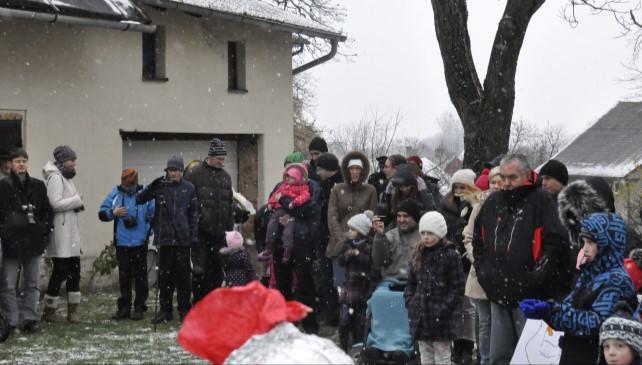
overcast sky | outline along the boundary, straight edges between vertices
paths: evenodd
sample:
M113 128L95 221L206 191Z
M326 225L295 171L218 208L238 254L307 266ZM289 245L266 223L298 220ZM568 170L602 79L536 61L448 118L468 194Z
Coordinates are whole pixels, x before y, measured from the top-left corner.
M404 117L402 134L425 137L436 132L435 120L445 112L454 111L447 92L439 50L434 31L432 8L429 0L342 0L348 14L342 29L352 40L349 51L357 54L350 62L340 58L314 68L311 72L316 81L317 106L315 112L317 124L323 128L335 128L342 124L357 121L368 109L375 109L380 113L393 113L399 109ZM625 65L631 57L631 49L627 39L618 38L620 30L611 17L604 15L590 15L585 11L580 12L580 23L574 29L559 15L566 0L548 0L531 20L519 59L516 81L516 99L513 119L524 119L532 122L562 125L568 133L574 135L582 131L621 100L630 99L632 93L630 84L620 81L628 76ZM505 5L505 0L469 0L469 28L474 59L479 77L483 81L498 21Z

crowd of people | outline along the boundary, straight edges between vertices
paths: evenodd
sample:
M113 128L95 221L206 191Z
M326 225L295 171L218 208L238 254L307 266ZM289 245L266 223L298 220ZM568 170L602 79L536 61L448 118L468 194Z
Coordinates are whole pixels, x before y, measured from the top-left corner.
M309 145L309 159L296 151L285 157L282 178L271 191L267 203L257 210L253 224L258 263L252 261L245 239L233 226L248 220L248 213L234 203L231 177L225 169L226 143L213 138L205 159L185 167L182 157L175 155L167 160L165 175L142 187L135 168L123 169L120 182L103 200L97 217L103 222L113 222L120 290L114 320L141 320L148 309L147 246L150 236L158 250L159 309L151 320L158 325L173 320L173 297L176 290L178 317L181 322L192 306L217 287L245 285L257 279L313 309L299 324L304 332L318 334L320 322L337 328L340 347L346 351L363 341L366 355L403 359L417 351L421 364L509 364L527 319L540 319L562 334L560 364L640 363L642 334L636 294L642 285L642 251L633 231L615 211L613 194L605 180L598 178L569 182L567 169L560 161L550 160L536 173L523 155L506 155L489 162L479 175L467 168L454 172L445 197L440 194L438 180L424 174L419 156L390 155L376 158L378 171L371 171L371 162L362 151L351 151L339 160L318 136ZM24 148L11 151L6 178L0 180L0 237L2 244L1 310L12 332L21 321L24 333L37 332L39 320L60 321L57 317L61 284L66 281L68 322L79 322L81 241L77 217L85 208L74 184L76 153L68 146L58 146L43 170L44 182L27 173L29 157ZM44 313L38 314L40 264L43 254L52 258L52 271L44 298ZM16 294L17 272L22 272L20 306Z

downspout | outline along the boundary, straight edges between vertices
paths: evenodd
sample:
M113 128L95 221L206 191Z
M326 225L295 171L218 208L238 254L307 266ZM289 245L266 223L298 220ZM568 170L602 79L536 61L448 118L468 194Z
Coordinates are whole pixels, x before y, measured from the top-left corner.
M44 13L4 8L0 7L0 18L11 19L17 19L32 20L53 23L61 23L84 26L107 28L125 31L137 31L145 33L153 33L157 30L155 25L147 25L134 22L119 22L96 19L92 19L55 14Z
M326 55L319 58L311 61L294 69L292 72L293 75L297 75L299 73L303 72L323 63L331 59L336 55L338 47L338 38L333 38L330 40L331 44L331 48L330 52Z

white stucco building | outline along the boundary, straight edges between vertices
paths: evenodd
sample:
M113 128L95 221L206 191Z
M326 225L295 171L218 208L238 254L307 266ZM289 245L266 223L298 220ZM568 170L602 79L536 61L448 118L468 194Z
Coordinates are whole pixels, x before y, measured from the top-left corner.
M346 38L339 32L288 13L258 0L185 0L179 1L147 0L139 7L127 0L94 0L108 4L106 9L83 9L80 1L52 1L58 9L46 9L47 0L4 1L0 7L0 150L23 145L30 154L30 174L41 179L41 170L57 145L68 144L78 153L78 174L75 181L87 207L81 219L85 256L94 257L112 238L112 226L98 221L97 213L100 202L113 186L119 183L122 167L138 167L142 184L162 174L166 159L172 154L182 154L186 162L205 157L209 140L215 135L228 142L228 169L238 190L254 202L264 202L271 186L280 179L283 157L293 149L292 114L293 40L297 34L328 39L333 46Z

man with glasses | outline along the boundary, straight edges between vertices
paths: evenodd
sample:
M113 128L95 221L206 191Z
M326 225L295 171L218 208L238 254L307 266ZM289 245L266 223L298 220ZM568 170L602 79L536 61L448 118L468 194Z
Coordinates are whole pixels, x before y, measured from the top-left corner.
M559 267L559 258L562 252L563 239L555 205L550 195L535 186L534 175L524 155L514 154L502 158L500 165L500 172L502 179L502 190L490 195L482 206L475 223L473 243L474 265L480 283L491 303L490 364L509 364L525 323L525 318L517 305L520 300L530 298L546 300L552 297L551 288Z

